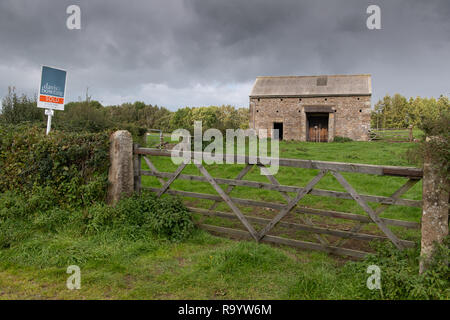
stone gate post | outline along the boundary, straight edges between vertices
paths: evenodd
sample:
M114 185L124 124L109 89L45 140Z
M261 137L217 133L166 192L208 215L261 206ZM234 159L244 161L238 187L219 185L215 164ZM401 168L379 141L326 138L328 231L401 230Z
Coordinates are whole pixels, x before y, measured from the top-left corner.
M130 132L125 130L121 130L113 133L110 138L110 165L108 177L108 186L107 203L113 205L117 203L123 195L128 196L132 194L134 190L133 152L133 141Z
M433 253L434 243L442 243L448 234L449 229L448 225L449 199L448 182L441 172L436 164L433 164L433 155L426 155L424 161L423 190L423 206L422 215L421 238L421 252L420 273L425 271L427 264Z

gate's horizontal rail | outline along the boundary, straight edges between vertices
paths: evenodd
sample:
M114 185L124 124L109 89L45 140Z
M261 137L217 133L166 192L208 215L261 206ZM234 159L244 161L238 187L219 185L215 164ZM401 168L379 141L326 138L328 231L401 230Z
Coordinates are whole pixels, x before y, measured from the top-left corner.
M259 241L263 242L272 243L286 245L300 248L304 249L308 249L317 250L325 252L330 253L349 256L357 258L363 258L369 253L365 252L351 249L342 248L331 246L323 245L316 243L290 239L275 236L271 235L264 235L266 236ZM241 230L222 227L210 225L202 224L198 224L199 227L205 230L220 233L224 233L233 236L248 239L253 239L249 232Z
M313 215L325 216L328 217L344 219L357 221L369 223L373 223L372 219L367 216L356 214L344 212L340 212L328 210L324 210L302 207L295 210L295 212ZM403 220L390 219L386 218L380 218L383 222L389 225L398 226L413 229L420 229L420 224L416 222L407 221Z
M335 236L343 238L350 238L354 239L370 241L375 240L390 240L385 236L383 236L352 232L338 230L301 224L291 223L280 221L279 224L280 226L297 230L310 232L315 233L326 234ZM187 208L193 212L198 213L203 215L212 216L235 220L239 219L234 215L229 213L198 208L192 207ZM265 225L271 221L270 219L256 217L250 216L245 215L245 218L249 221L264 225ZM413 241L403 240L399 240L407 247L414 247L415 243Z
M240 155L232 155L222 154L222 159L225 164L227 160L232 160L232 163L239 163L241 162L253 164L260 163L265 164L277 162L278 160L279 166L292 167L310 169L322 169L356 173L380 175L397 176L413 178L422 178L423 174L423 170L418 168L410 167L388 166L384 166L364 164L359 164L321 161L294 159L284 159L286 158L275 159L268 157L252 157ZM173 151L145 148L136 148L134 151L135 154L171 157ZM192 160L196 156L203 156L209 153L201 152L191 152ZM182 156L181 151L177 155ZM220 156L217 153L214 157Z
M374 222L368 217L363 215L348 213L314 209L302 208L293 209L294 212L325 216L343 219L353 220L370 223ZM223 200L220 196L209 194L169 189L165 192L172 195L177 195L201 199L218 201L222 202ZM231 197L232 201L238 204L259 207L275 209L282 209L286 206L283 204L244 199ZM382 218L381 219L385 223L391 225L407 227L408 228L419 228L419 224L415 222ZM155 192L159 192L160 188L147 187L143 187L142 190L149 190Z
M245 180L241 180L220 178L215 178L215 181L220 184L224 184L236 186L243 186L285 192L298 192L305 188L293 186L278 185L267 183ZM394 201L388 197L367 195L359 195L366 201L384 204L399 205L413 207L422 207L422 201L418 200L404 199L400 198ZM311 189L310 195L330 197L353 200L352 196L348 193L328 190L316 189ZM160 178L172 178L175 173L165 172L156 172L141 170L141 175L154 176ZM208 182L205 177L193 175L180 174L177 179L204 182Z

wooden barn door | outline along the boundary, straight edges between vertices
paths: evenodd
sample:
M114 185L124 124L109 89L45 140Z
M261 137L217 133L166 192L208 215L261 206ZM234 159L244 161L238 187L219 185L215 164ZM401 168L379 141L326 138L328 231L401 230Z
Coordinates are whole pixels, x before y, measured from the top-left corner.
M307 140L311 142L328 142L328 113L324 113L322 114L315 114L307 115L308 125Z

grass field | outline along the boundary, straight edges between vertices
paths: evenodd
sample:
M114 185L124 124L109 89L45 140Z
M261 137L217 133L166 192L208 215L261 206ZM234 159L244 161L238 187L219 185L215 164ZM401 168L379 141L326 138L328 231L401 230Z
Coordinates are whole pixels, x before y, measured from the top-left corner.
M341 299L382 298L378 292L370 292L365 285L367 277L366 269L370 262L354 262L322 253L267 245L216 237L200 230L196 231L193 237L181 243L174 243L148 235L135 239L116 233L111 230L88 236L62 225L56 232L50 233L44 231L34 234L16 246L0 249L0 299ZM294 142L280 142L281 157L293 158L390 165L410 165L403 155L410 144L369 143L361 142L319 144ZM343 174L362 193L390 196L406 179L353 174ZM301 203L310 207L336 209L340 211L363 213L353 201L330 199L309 196ZM283 184L303 186L313 176L315 170L281 168L276 178ZM271 191L236 188L232 194L244 198L261 199L267 201L283 201L280 195ZM420 208L395 207L387 210L383 216L413 221L420 221ZM81 290L70 291L66 287L66 267L72 264L80 265L82 278ZM243 166L225 166L213 165L207 167L214 177L234 178ZM183 190L214 193L208 184L198 182L176 181L172 188ZM152 157L152 161L160 171L174 171L176 167L167 159ZM336 181L329 175L319 184L319 188L343 191ZM406 198L421 199L421 183L406 194ZM143 182L146 186L160 186L153 177L144 177ZM257 181L266 181L254 170L245 178ZM403 232L402 237L418 240L418 232ZM190 200L195 206L208 207L212 202ZM183 173L199 174L194 167L189 166ZM218 210L226 211L226 207L220 203ZM224 223L217 219L210 223Z
M76 239L64 233L49 239L34 240L19 251L14 250L9 253L17 255L15 259L6 258L9 262L2 261L0 275L0 299L353 299L360 298L360 290L364 288L365 269L363 265L350 265L342 266L342 261L333 259L322 253L301 251L288 248L278 248L247 242L239 242L215 237L199 231L194 237L185 243L173 244L150 238L143 241L123 241L116 239L109 241L93 238ZM66 266L75 263L81 267L81 290L70 291L66 287ZM34 252L35 257L31 260L29 252L33 250L40 252ZM355 269L361 271L355 275ZM56 259L53 254L60 255ZM346 269L340 271L337 267Z

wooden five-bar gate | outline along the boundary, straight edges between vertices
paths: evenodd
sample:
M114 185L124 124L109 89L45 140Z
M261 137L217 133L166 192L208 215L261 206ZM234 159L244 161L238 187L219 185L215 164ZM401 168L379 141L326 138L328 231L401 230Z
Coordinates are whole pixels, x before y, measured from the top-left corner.
M134 147L135 188L136 193L146 188L156 193L158 197L164 194L178 195L184 197L210 200L215 201L208 209L189 207L192 212L208 216L239 220L246 230L199 223L199 227L215 233L222 233L243 238L252 238L257 241L288 245L301 248L317 250L359 258L363 257L369 252L343 246L350 240L370 241L375 240L389 240L399 249L415 246L413 241L401 239L388 226L420 229L420 223L409 221L383 218L379 215L392 205L414 207L422 207L422 201L401 198L401 196L422 179L423 171L417 168L345 163L292 159L279 159L279 166L319 170L316 176L303 187L287 185L281 185L273 175L267 175L268 183L242 179L255 166L264 167L263 163L269 163L267 158L255 158L245 157L245 166L235 179L214 178L201 162L194 161L194 152L192 152L192 163L198 168L201 175L189 175L181 173L187 164L182 162L174 172L159 172L148 156L170 157L172 151L146 148ZM385 176L403 177L407 179L402 186L388 197L362 194L358 193L341 172ZM317 209L297 206L308 193L310 195L355 200L367 215L345 212ZM282 195L287 203L268 202L241 198L231 197L230 194L235 186L242 186L277 191ZM205 182L213 187L218 195L171 189L171 185L176 179ZM317 242L299 240L271 234L275 225L292 230L312 233ZM316 225L311 216L348 220L354 223L351 227L344 230ZM347 192L318 189L316 185L329 171ZM264 208L279 212L270 219L266 217L244 215L238 205ZM156 177L161 184L161 188L143 187L141 181L142 175ZM383 232L380 234L371 234L360 231L368 224L374 224ZM281 221L291 212L299 214L300 223ZM219 202L225 202L232 212L216 211ZM368 202L379 203L375 210L369 206ZM142 159L147 165L150 170L142 170ZM254 228L253 223L262 226L258 231ZM222 189L220 185L227 185L226 190ZM230 156L223 155L224 162ZM325 237L332 236L333 242ZM237 161L237 156L232 156ZM288 194L294 193L295 197Z

